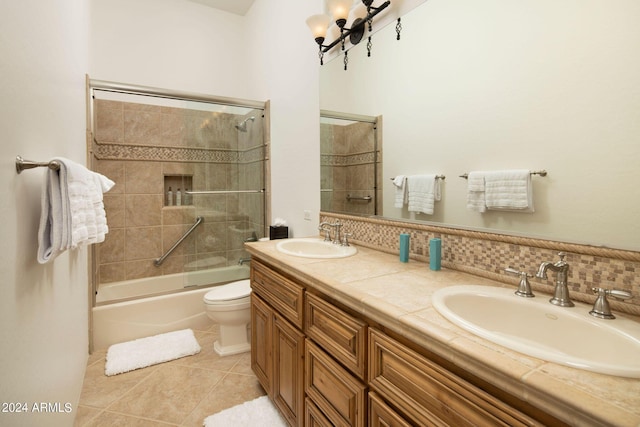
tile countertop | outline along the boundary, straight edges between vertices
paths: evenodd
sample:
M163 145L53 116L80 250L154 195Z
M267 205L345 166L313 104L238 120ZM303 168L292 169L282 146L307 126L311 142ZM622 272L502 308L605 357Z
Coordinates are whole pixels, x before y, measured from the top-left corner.
M492 384L572 425L640 426L640 380L594 373L562 366L524 355L471 334L446 320L431 306L431 296L436 290L448 286L466 284L490 285L504 287L509 285L453 270L430 271L428 264L412 260L408 263L400 263L398 256L359 246L357 255L340 259L313 259L286 255L276 250L276 241L245 243L245 248L256 258L261 259L305 284L322 292L358 312L438 354Z

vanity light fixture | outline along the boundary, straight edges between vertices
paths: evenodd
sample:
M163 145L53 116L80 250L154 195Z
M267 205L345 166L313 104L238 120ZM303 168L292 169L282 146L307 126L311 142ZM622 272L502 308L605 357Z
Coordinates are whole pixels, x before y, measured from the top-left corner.
M373 5L374 0L361 0L366 9L366 16L363 18L358 17L352 23L350 28L345 27L350 12L353 0L327 0L327 6L333 17L323 14L310 16L306 21L319 48L319 53L320 65L323 65L323 54L334 48L337 44L341 44L341 50L344 51L344 70L347 70L348 58L348 50L345 50L345 41L348 37L351 44L354 45L358 44L364 36L365 28L366 23L370 33L372 30L373 18L379 13L391 4L390 0L386 1L376 8ZM340 31L340 36L327 45L323 44L325 40L327 31L333 19ZM367 56L371 57L371 48L372 46L371 37L369 35L367 45ZM398 19L396 27L397 39L400 40L400 33L401 29L400 18Z

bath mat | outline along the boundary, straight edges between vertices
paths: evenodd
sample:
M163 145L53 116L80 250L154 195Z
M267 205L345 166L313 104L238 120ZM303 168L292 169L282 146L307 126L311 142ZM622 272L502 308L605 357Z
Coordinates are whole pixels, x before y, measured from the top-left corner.
M122 373L191 355L197 354L201 349L191 329L187 329L166 333L117 344L110 346L106 356L105 375L110 376Z
M271 427L286 427L287 425L285 421L267 396L263 396L253 400L224 410L208 417L204 421L204 427L252 426Z

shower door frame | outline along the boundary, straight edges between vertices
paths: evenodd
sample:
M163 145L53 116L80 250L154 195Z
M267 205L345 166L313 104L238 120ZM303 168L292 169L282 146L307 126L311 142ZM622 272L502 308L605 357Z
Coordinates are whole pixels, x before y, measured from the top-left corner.
M166 89L91 79L87 75L87 164L91 167L96 159L94 151L96 125L95 121L94 100L94 94L96 90L126 94L146 96L182 101L200 102L225 106L257 109L263 111L263 137L261 143L264 153L262 163L263 189L263 230L268 229L268 219L270 215L270 180L268 172L270 168L268 163L270 158L269 145L270 138L267 132L269 128L267 121L270 117L269 109L270 105L269 101L258 101L208 95L198 93ZM96 305L96 294L99 282L97 266L97 259L94 247L89 252L89 276L91 281L90 292L91 308Z

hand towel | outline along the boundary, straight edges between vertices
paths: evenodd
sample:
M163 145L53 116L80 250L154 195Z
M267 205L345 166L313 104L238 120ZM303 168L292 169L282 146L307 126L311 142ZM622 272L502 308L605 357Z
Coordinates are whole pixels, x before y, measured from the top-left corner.
M70 224L69 206L67 202L68 198L66 185L61 185L61 182L66 182L66 168L64 164L60 164L59 172L48 168L44 176L41 199L41 215L38 234L38 246L37 259L39 263L44 264L54 259L62 252L69 249L71 243L69 234Z
M416 212L428 214L433 214L434 210L434 202L441 199L440 183L435 174L429 174L427 175L412 175L407 178L408 208L409 212Z
M468 174L467 191L467 208L474 211L481 212L481 213L486 211L485 193L485 176L486 172L478 171L473 171Z
M397 175L392 181L395 187L394 208L402 208L406 201L406 176L402 175Z
M55 158L60 165L59 171L47 170L43 187L41 205L42 210L38 234L38 262L43 264L51 261L66 250L75 248L79 246L103 241L108 230L103 202L103 193L110 190L115 183L106 177L87 169L83 166L65 158Z
M488 210L497 210L523 212L534 212L532 191L531 174L529 170L507 170L490 172L485 175L485 201Z

